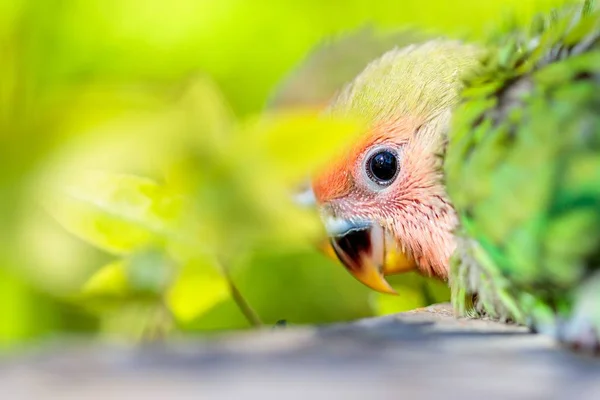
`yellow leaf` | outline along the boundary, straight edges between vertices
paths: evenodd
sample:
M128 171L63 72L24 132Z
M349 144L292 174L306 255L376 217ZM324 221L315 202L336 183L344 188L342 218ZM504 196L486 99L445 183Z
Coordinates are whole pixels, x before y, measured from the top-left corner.
M167 303L172 312L179 321L184 322L189 322L203 314L230 296L229 285L227 281L208 258L194 259L184 266L179 276L167 294Z
M233 147L233 151L240 160L244 160L244 155L252 155L257 158L252 163L259 163L269 167L271 173L286 182L296 182L307 177L316 169L337 156L340 151L348 147L356 136L363 131L364 127L358 119L343 119L319 115L313 111L299 111L280 113L264 116L258 123L250 124L247 132L243 132L238 135Z
M420 289L413 287L407 286L402 288L401 292L399 292L399 297L385 294L375 293L372 294L372 304L376 315L384 315L407 311L420 307L423 307L427 305Z
M450 295L447 284L434 279L422 276L415 272L402 274L388 277L388 281L400 296L393 296L377 293L373 293L371 299L371 303L376 314L381 315L407 311L417 308L427 306L434 303L449 301Z
M109 264L99 269L86 283L82 289L82 294L89 296L95 296L99 295L104 296L113 296L118 297L125 296L128 291L128 282L125 264L125 260L120 260Z

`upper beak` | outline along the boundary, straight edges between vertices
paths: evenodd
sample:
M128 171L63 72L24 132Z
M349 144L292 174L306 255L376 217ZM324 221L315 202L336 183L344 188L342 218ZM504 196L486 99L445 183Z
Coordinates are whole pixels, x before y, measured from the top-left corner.
M382 226L366 221L352 221L328 217L325 222L326 228L330 237L331 250L355 278L367 286L377 291L392 294L397 294L386 280L385 276L409 271L417 268L414 259L401 250L397 241Z

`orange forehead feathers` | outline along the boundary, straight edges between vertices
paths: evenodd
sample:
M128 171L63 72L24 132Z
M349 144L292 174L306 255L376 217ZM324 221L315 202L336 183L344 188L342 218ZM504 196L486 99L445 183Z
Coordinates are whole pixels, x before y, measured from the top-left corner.
M397 145L408 142L412 137L420 125L414 118L404 118L385 124L380 124L358 139L359 140L344 153L321 170L313 180L313 190L318 202L321 203L346 196L354 190L356 177L354 175L363 159L365 153L375 145L388 143Z

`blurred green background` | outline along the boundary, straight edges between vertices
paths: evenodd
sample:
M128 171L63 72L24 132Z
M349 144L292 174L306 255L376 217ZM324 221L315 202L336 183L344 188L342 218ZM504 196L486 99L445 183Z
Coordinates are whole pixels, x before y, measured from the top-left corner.
M181 0L11 0L0 2L0 309L0 349L14 349L37 340L78 333L128 340L167 338L185 334L243 328L284 319L291 323L325 323L399 311L447 299L448 293L443 284L408 275L392 279L400 297L380 296L359 285L343 268L314 249L323 234L313 211L295 209L288 196L312 170L361 130L357 121L322 121L308 110L264 110L279 86L314 47L327 38L371 25L383 44L386 33L409 25L449 35L477 37L501 16L513 13L523 22L537 9L546 9L563 1L541 0L452 1L382 0L369 1ZM351 48L377 53L376 38ZM337 85L335 70L329 83Z

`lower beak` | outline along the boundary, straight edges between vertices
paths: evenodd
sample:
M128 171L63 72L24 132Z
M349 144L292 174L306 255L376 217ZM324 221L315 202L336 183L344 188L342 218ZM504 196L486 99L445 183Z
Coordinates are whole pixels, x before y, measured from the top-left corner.
M381 226L364 222L357 223L338 219L330 219L325 223L330 236L330 242L326 252L334 254L357 280L374 290L384 293L397 294L386 280L384 276L407 272L416 268L414 259L401 250L397 241Z

